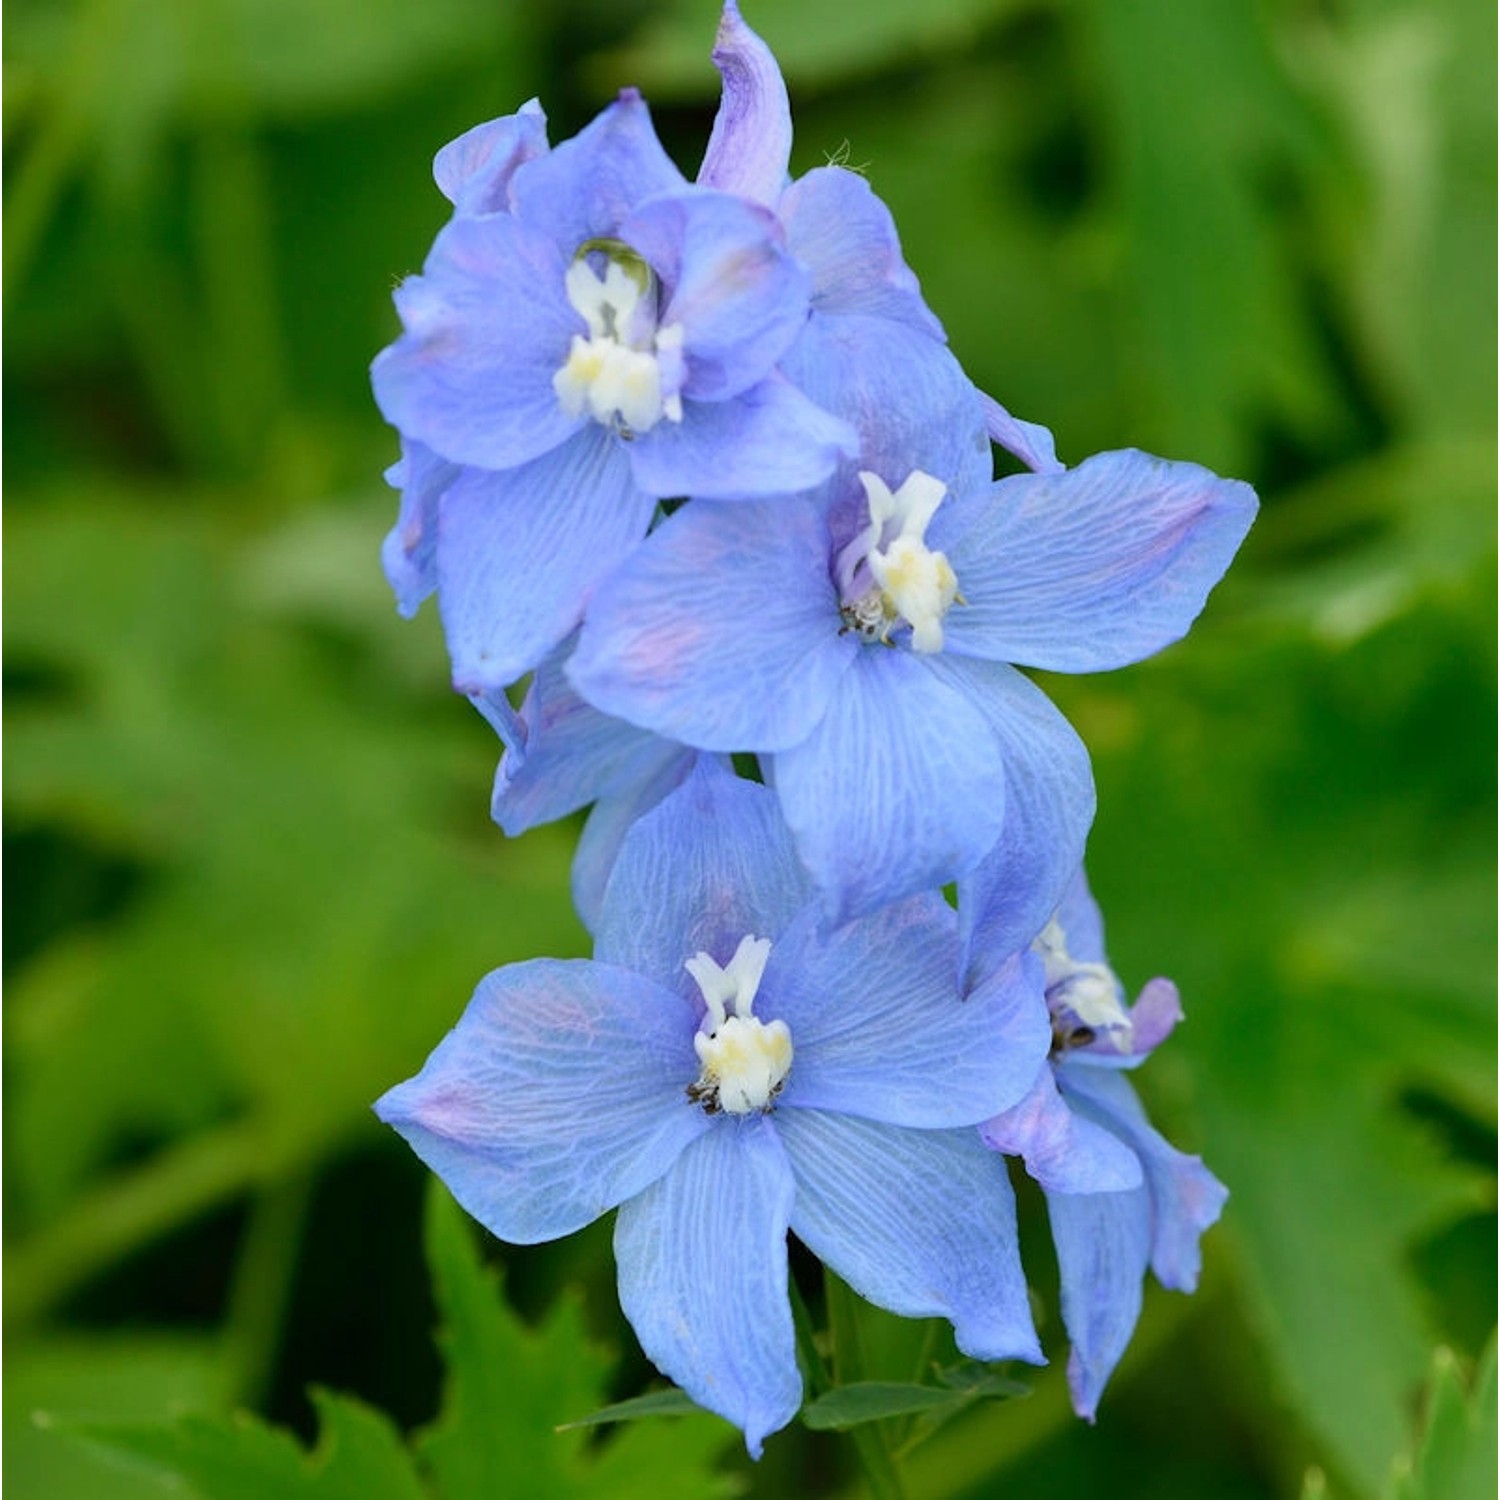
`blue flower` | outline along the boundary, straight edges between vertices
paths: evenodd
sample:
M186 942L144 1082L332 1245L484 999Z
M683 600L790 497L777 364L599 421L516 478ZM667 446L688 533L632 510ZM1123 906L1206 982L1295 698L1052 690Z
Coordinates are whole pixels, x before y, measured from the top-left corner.
M1020 1156L1046 1196L1061 1278L1063 1320L1073 1345L1067 1375L1075 1409L1088 1420L1139 1319L1146 1268L1167 1288L1192 1292L1200 1270L1199 1237L1218 1217L1228 1192L1197 1158L1178 1152L1153 1129L1123 1071L1138 1065L1182 1018L1176 987L1164 979L1151 980L1131 1008L1106 960L1100 915L1080 868L1058 909L1032 945L1045 967L1046 1004L1053 1032L1052 1052L1024 1100L981 1127L981 1137L996 1150ZM1007 961L1004 952L985 948L981 958Z
M697 1401L742 1427L751 1453L794 1415L802 1398L787 1291L786 1233L791 1230L863 1296L900 1314L951 1319L961 1348L979 1358L1040 1360L1016 1248L1013 1196L1004 1173L973 1127L1020 1097L1046 1053L1049 1031L1036 1005L1037 959L1022 954L961 1004L955 988L956 936L952 913L937 895L920 896L828 937L771 794L705 760L626 836L605 892L593 961L519 963L491 974L417 1077L392 1089L376 1106L475 1217L502 1239L528 1244L567 1235L618 1205L615 1242L622 1305L650 1358Z
M1128 451L1098 454L1072 469L976 482L966 461L949 456L960 476L955 489L924 459L943 439L929 437L900 459L876 441L880 467L830 481L816 501L720 505L695 500L673 516L596 592L568 672L579 692L603 712L702 750L758 752L804 859L838 920L955 879L971 882L963 918L1019 926L1018 948L1041 926L1080 860L1094 802L1087 754L1065 719L1011 663L1067 672L1113 669L1149 655L1185 633L1242 540L1256 511L1253 491L1198 467Z
M406 500L387 558L403 608L419 590L410 574L437 588L457 686L468 693L501 686L527 671L576 624L589 591L646 531L659 498L695 493L722 497L795 491L822 480L854 440L847 427L818 408L776 369L808 319L811 276L789 253L776 217L756 202L687 183L662 151L641 98L628 90L578 136L548 151L535 107L470 132L440 153L435 170L456 211L435 242L421 274L405 280L395 294L405 333L378 357L371 372L380 408L404 438ZM436 476L414 449L449 467Z

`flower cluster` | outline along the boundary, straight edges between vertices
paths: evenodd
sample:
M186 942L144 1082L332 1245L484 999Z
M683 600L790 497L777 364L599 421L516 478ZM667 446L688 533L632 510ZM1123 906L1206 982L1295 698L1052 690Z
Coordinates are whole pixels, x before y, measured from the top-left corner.
M550 147L538 105L474 129L439 152L434 173L453 210L422 269L395 294L404 332L374 363L376 398L402 438L401 509L383 558L403 613L436 592L457 686L505 741L491 810L509 834L593 805L574 864L574 899L596 942L592 961L535 960L491 973L422 1070L376 1105L475 1218L512 1243L550 1241L613 1209L621 1302L649 1357L697 1401L741 1426L752 1454L801 1404L787 1283L788 1230L868 1300L904 1315L945 1317L968 1355L1041 1362L1018 1253L1008 1155L1043 1186L1058 1256L1075 1407L1089 1418L1136 1322L1147 1265L1165 1285L1190 1290L1224 1189L1152 1130L1122 1072L1140 1063L1180 1017L1174 987L1157 979L1127 1008L1081 868L1095 801L1087 750L1021 666L1086 673L1136 662L1184 634L1246 534L1257 503L1246 485L1128 449L1063 466L1046 429L1016 419L969 383L904 261L890 214L861 176L832 165L790 180L791 114L776 61L727 0L715 51L724 97L696 181L685 180L658 143L644 102L628 89L578 136ZM994 480L992 442L1027 470Z

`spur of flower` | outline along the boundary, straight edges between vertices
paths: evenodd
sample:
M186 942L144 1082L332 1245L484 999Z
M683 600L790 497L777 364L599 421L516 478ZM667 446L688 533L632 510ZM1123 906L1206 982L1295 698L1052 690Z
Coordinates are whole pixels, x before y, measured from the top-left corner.
M788 1296L786 1235L790 1229L861 1295L900 1314L949 1318L961 1348L978 1358L1041 1360L1017 1252L1012 1190L974 1127L1020 1099L1046 1054L1049 1029L1035 1002L1040 962L1030 953L1013 957L963 1002L957 994L954 914L937 895L920 896L828 935L771 793L705 759L625 837L605 892L592 961L518 963L484 978L462 1018L416 1077L389 1091L376 1106L475 1217L500 1238L527 1244L564 1236L618 1206L614 1238L622 1306L649 1357L693 1398L741 1427L751 1452L794 1415L802 1400Z
M993 1149L1022 1157L1046 1198L1061 1279L1062 1316L1072 1344L1067 1378L1077 1413L1092 1421L1103 1389L1129 1341L1142 1306L1142 1281L1148 1266L1164 1287L1193 1292L1201 1267L1199 1236L1218 1219L1228 1192L1198 1158L1177 1151L1151 1125L1124 1071L1140 1065L1182 1017L1176 986L1166 979L1152 979L1131 1007L1105 956L1101 915L1080 868L1056 911L1031 946L1044 965L1045 1004L1052 1032L1052 1050L1023 1101L981 1126L981 1136ZM980 962L1007 961L1002 949L981 948Z

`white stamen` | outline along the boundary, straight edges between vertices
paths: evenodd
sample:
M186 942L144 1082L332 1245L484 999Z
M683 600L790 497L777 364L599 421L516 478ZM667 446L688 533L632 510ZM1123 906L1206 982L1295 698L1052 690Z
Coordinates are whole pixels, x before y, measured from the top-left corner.
M721 967L704 951L687 960L685 967L699 987L707 1008L708 1029L695 1034L694 1045L702 1067L699 1079L688 1089L689 1095L710 1113L722 1111L739 1115L769 1108L790 1070L793 1052L789 1029L781 1019L766 1024L753 1016L754 999L771 950L770 940L745 936L727 965Z
M1134 1024L1122 1002L1122 988L1112 970L1104 963L1078 961L1068 952L1065 932L1054 914L1031 947L1043 958L1048 1001L1055 1014L1063 1010L1084 1027L1107 1038L1121 1052L1129 1051Z

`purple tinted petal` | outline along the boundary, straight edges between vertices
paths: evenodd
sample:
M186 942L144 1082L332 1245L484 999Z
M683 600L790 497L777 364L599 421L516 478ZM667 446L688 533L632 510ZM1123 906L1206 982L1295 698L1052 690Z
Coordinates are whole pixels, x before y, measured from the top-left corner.
M1037 976L1028 986L1017 963L1003 981L962 1002L957 985L957 945L954 914L942 897L928 892L826 934L818 931L816 911L805 914L772 950L756 1002L756 1015L785 1020L793 1036L794 1062L777 1107L825 1110L925 1129L974 1124L1019 1097L1046 1056L1051 1034Z
M966 533L949 548L949 557L969 607L952 611L945 625L949 649L974 656L1061 671L1102 671L1140 660L1184 635L1247 533L1258 505L1253 490L1240 482L1222 480L1195 464L1174 463L1129 450L1099 454L1060 474L1015 475L998 482Z
M681 786L636 822L625 837L606 889L596 936L596 957L647 974L701 1003L696 986L682 965L701 950L725 965L745 935L777 939L812 895L770 791L760 785L737 778L710 757L702 757Z
M583 131L517 170L510 188L515 215L549 235L567 258L587 239L615 237L623 220L635 205L656 194L681 191L687 183L658 142L647 107L636 91L628 88Z
M384 540L381 555L386 576L396 596L398 613L410 619L425 599L437 588L436 543L439 498L460 471L417 442L403 441L401 460L386 472L387 481L402 492L397 522Z
M965 946L967 971L972 982L1030 943L1046 924L1081 861L1096 802L1088 752L1061 714L1038 688L1020 673L1002 665L944 657L936 658L937 671L946 674L982 713L999 744L1004 773L1004 820L998 842L969 876L959 881L960 930Z
M1057 1089L1050 1062L1039 1068L1032 1089L1019 1104L981 1125L980 1137L995 1150L1024 1158L1027 1171L1049 1192L1068 1193L1116 1192L1141 1186L1142 1168L1134 1153L1109 1131L1071 1110ZM1045 1003L1038 998L1045 1017Z
M751 1457L759 1457L765 1437L790 1421L800 1406L802 1392L788 1295L786 1235L794 1192L790 1168L770 1121L758 1116L720 1120L682 1154L670 1173L620 1208L615 1234L620 1303L649 1359L697 1403L742 1428Z
M437 548L439 603L452 662L455 688L469 694L508 684L533 667L576 626L592 589L646 533L655 501L635 488L629 467L612 435L594 425L556 450L526 465L500 473L467 468L442 497Z
M832 165L809 172L787 188L778 206L792 252L812 272L814 304L819 312L831 315L873 315L881 320L900 320L928 339L945 340L942 325L923 303L917 279L904 262L891 213L860 174Z
M458 1024L438 1046L417 1076L385 1093L374 1108L440 1177L465 1209L501 1239L533 1244L572 1233L658 1179L707 1127L708 1117L685 1096L700 1067L691 1041L698 1019L686 1001L635 974L586 961L536 960L495 971L482 980Z
M584 322L568 302L564 284L566 261L553 241L502 214L475 218L456 217L439 233L422 274L404 280L394 297L406 332L376 358L371 372L377 401L388 422L453 462L500 470L527 461L557 446L582 425L562 410L553 387L553 375L567 360L572 336L583 331Z
M988 434L993 441L1019 459L1035 472L1042 474L1062 473L1066 467L1056 457L1054 438L1050 430L1040 425L1016 418L990 396L982 395Z
M931 889L972 872L995 842L1004 819L1004 777L1000 747L980 710L932 670L932 661L899 648L861 647L836 685L824 717L803 742L775 757L774 782L801 856L825 896L830 916L839 923L921 890Z
M1067 1099L1121 1137L1138 1155L1144 1168L1151 1209L1151 1267L1158 1280L1171 1290L1194 1291L1201 1267L1200 1236L1217 1220L1228 1195L1227 1189L1204 1166L1200 1158L1176 1151L1150 1124L1129 1082L1115 1071L1067 1065L1059 1070L1058 1081Z
M952 1322L960 1350L986 1360L1015 1359L1045 1363L1032 1322L1018 1250L1014 1199L1002 1160L985 1149L974 1130L914 1130L816 1111L787 1109L774 1116L798 1185L791 1226L795 1234L863 1298L905 1317L941 1316Z
M460 215L470 216L509 209L509 183L518 166L548 151L545 116L538 101L533 98L515 114L477 125L442 148L435 157L433 168L435 182Z
M780 226L769 210L726 194L701 191L654 199L632 212L621 227L620 236L641 253L658 274L669 297L659 319L661 327L681 326L686 367L683 397L716 402L738 395L765 377L807 321L810 276L784 249Z
M778 503L717 505L695 500L673 515L596 594L568 673L580 693L602 711L702 749L762 751L795 744L809 733L859 648L841 637L837 598L827 572L828 538L819 513L812 505L787 499Z
M1081 864L1058 903L1054 916L1063 932L1068 953L1079 962L1108 964L1102 914L1089 886L1084 868Z
M525 722L512 706L505 691L498 687L468 694L469 700L506 746L505 755L518 767L524 757L527 731Z
M786 88L775 58L761 38L744 23L733 0L726 0L711 57L723 83L721 100L698 179L699 183L774 207L786 180L792 137L792 124Z
M1131 1052L1143 1056L1150 1052L1169 1036L1183 1016L1178 989L1172 981L1159 977L1148 981L1130 1010L1132 1026Z
M723 401L685 401L682 422L662 421L628 445L639 484L660 497L698 496L709 500L794 494L812 488L831 474L841 457L855 453L858 441L851 427L813 403L780 374L774 373L739 396Z
M1076 1412L1092 1422L1101 1392L1128 1343L1139 1316L1150 1235L1151 1210L1145 1188L1129 1192L1062 1194L1047 1193L1048 1210L1060 1269L1062 1317L1072 1345L1067 1379Z

